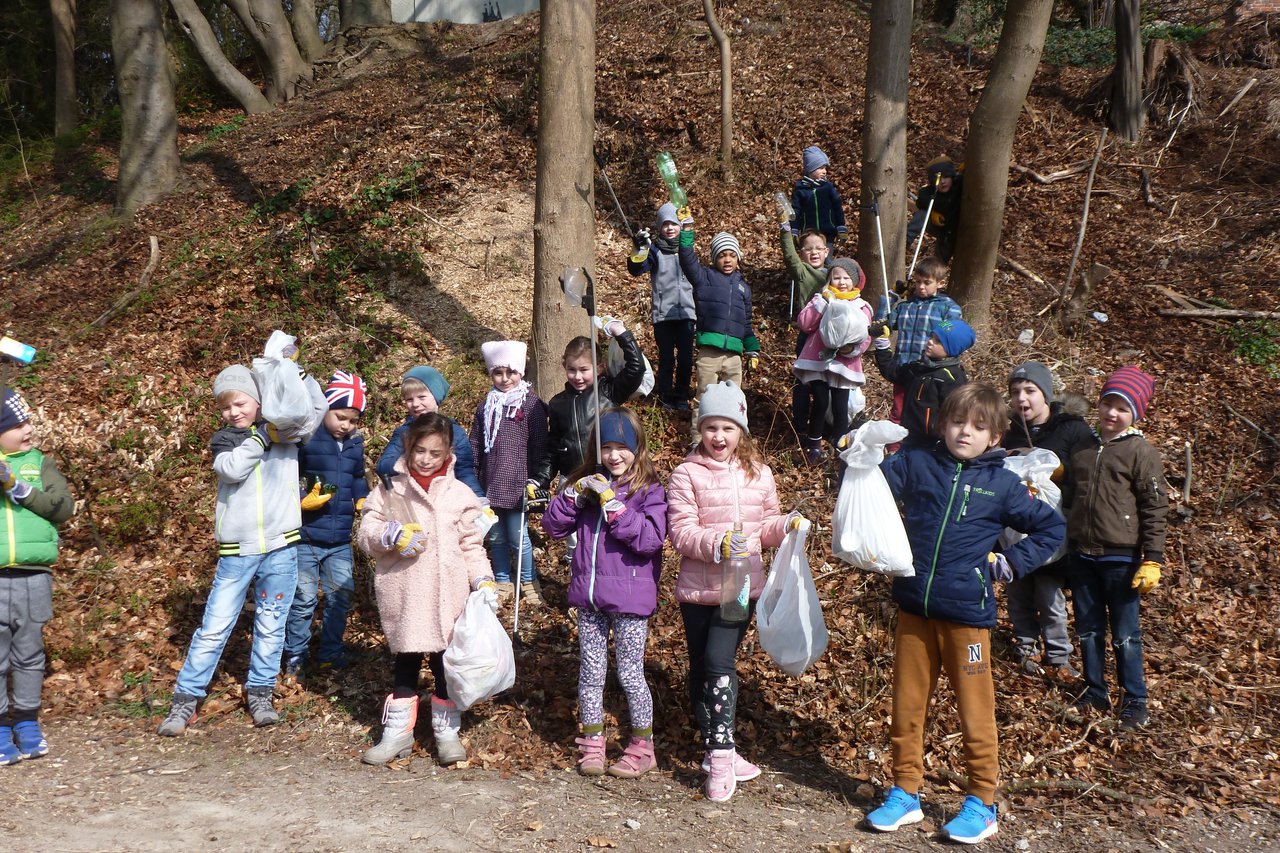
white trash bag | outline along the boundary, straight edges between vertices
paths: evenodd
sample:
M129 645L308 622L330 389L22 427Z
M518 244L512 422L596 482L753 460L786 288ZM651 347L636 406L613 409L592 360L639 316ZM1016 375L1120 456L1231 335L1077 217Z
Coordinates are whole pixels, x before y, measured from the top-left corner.
M826 350L830 350L833 355L844 347L859 344L867 338L869 322L861 307L853 300L832 299L828 301L819 323L818 331Z
M1061 463L1056 454L1049 450L1035 447L1024 454L1005 456L1004 467L1018 475L1037 499L1047 504L1061 517L1061 492L1059 487L1051 478ZM1002 549L1006 549L1024 539L1027 535L1007 527L998 540ZM1067 548L1065 540L1045 563L1057 561L1066 555Z
M449 697L462 710L496 695L514 685L516 672L512 642L487 600L494 594L491 590L477 590L470 594L463 612L455 624L452 637L443 654L443 663Z
M323 403L323 393L317 385L314 389L308 388L308 383L315 384L313 379L305 378L299 366L284 354L286 348L296 345L296 338L276 329L272 334L264 348L263 356L253 360L252 369L260 395L260 409L262 418L274 426L281 435L296 437L312 435L318 428L325 414L324 407L317 407L316 393Z
M625 355L620 345L615 339L610 339L607 347L606 360L606 368L610 377L617 377L625 367ZM655 385L655 376L652 366L647 357L642 354L644 373L639 387L629 399L633 400L649 396Z
M822 656L830 640L804 546L811 525L805 520L798 531L788 532L774 558L771 569L757 605L757 628L761 645L779 667L789 675L797 677Z
M883 419L865 423L852 436L850 446L839 454L847 466L842 481L833 517L833 554L857 568L897 577L913 577L914 573L911 549L893 495L883 474L878 467L884 456L885 445L900 441L908 435L905 428Z

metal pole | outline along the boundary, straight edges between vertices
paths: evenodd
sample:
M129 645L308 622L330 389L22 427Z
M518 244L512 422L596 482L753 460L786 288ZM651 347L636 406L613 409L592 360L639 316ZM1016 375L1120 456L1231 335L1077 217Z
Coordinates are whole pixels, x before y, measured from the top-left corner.
M935 177L933 186L934 192L930 199L926 212L926 217L919 235L907 276L907 280L910 281L918 256L924 238L931 218L931 211L936 199L937 187L941 178L940 171Z

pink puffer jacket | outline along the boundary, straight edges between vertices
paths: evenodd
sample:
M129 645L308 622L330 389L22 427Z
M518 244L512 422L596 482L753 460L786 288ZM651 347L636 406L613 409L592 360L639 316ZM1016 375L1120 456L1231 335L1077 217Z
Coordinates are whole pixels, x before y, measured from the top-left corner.
M725 533L732 531L735 521L741 520L750 544L751 568L751 599L758 598L763 588L765 573L761 554L762 548L776 548L782 543L786 519L781 512L773 475L767 464L761 467L758 476L749 480L735 459L728 463L716 462L695 448L671 474L667 489L669 538L682 558L676 585L676 599L682 603L718 605L725 566L721 558L721 546Z

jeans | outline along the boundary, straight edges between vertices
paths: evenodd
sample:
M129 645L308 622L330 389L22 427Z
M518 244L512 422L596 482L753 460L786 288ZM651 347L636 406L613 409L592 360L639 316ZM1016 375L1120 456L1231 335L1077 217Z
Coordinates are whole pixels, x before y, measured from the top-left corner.
M311 627L319 592L323 592L325 600L317 658L322 663L339 663L343 658L343 636L354 590L352 545L323 546L303 543L297 546L297 587L287 623L284 653L287 660L306 659L311 635Z
M1047 665L1060 666L1069 663L1072 648L1068 633L1066 604L1062 589L1063 579L1057 572L1061 564L1055 563L1009 583L1005 587L1009 615L1013 630L1018 658L1035 657L1039 652L1041 634L1044 641L1044 661Z
M690 388L694 359L694 334L695 322L691 320L670 320L654 323L654 332L658 362L656 380L656 390L661 402L672 404L687 402L690 397Z
M297 585L297 546L287 546L262 555L221 557L208 596L202 623L195 632L175 687L175 694L203 697L243 607L247 590L253 585L255 592L254 626L249 672L245 688L274 687L279 670L284 645L286 621Z
M1116 659L1117 680L1122 691L1122 708L1146 708L1147 690L1143 673L1143 651L1140 624L1140 594L1130 586L1138 565L1136 561L1111 561L1078 554L1073 556L1070 584L1074 601L1076 629L1080 644L1083 675L1087 686L1081 700L1100 706L1110 706L1105 676L1105 666L1108 625L1111 631L1111 643Z
M517 546L520 548L521 558L520 582L525 583L535 581L535 571L532 546L525 523L526 517L518 509L495 509L498 520L490 532L490 554L495 580L499 582L511 582L513 573L513 555Z

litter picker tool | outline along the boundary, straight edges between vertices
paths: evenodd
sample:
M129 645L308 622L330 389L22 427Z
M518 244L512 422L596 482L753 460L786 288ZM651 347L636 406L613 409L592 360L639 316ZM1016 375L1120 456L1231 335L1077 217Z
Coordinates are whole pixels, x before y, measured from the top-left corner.
M887 266L883 241L881 220L878 205L878 198L874 190L870 190L872 197L870 208L873 211L882 277L882 285L883 291L880 299L876 316L876 320L884 320L888 317L890 287L887 275Z
M596 152L595 157L596 165L614 203L617 211L622 220L625 229L629 237L634 241L635 237L635 233L631 227L617 196L613 188L610 180L604 168L608 158L608 154L604 152Z
M932 187L934 191L930 198L926 211L924 223L918 236L911 263L908 270L907 276L907 280L910 281L917 261L921 246L931 220L931 214L932 208L936 199L937 191L942 175L940 170L934 176Z

